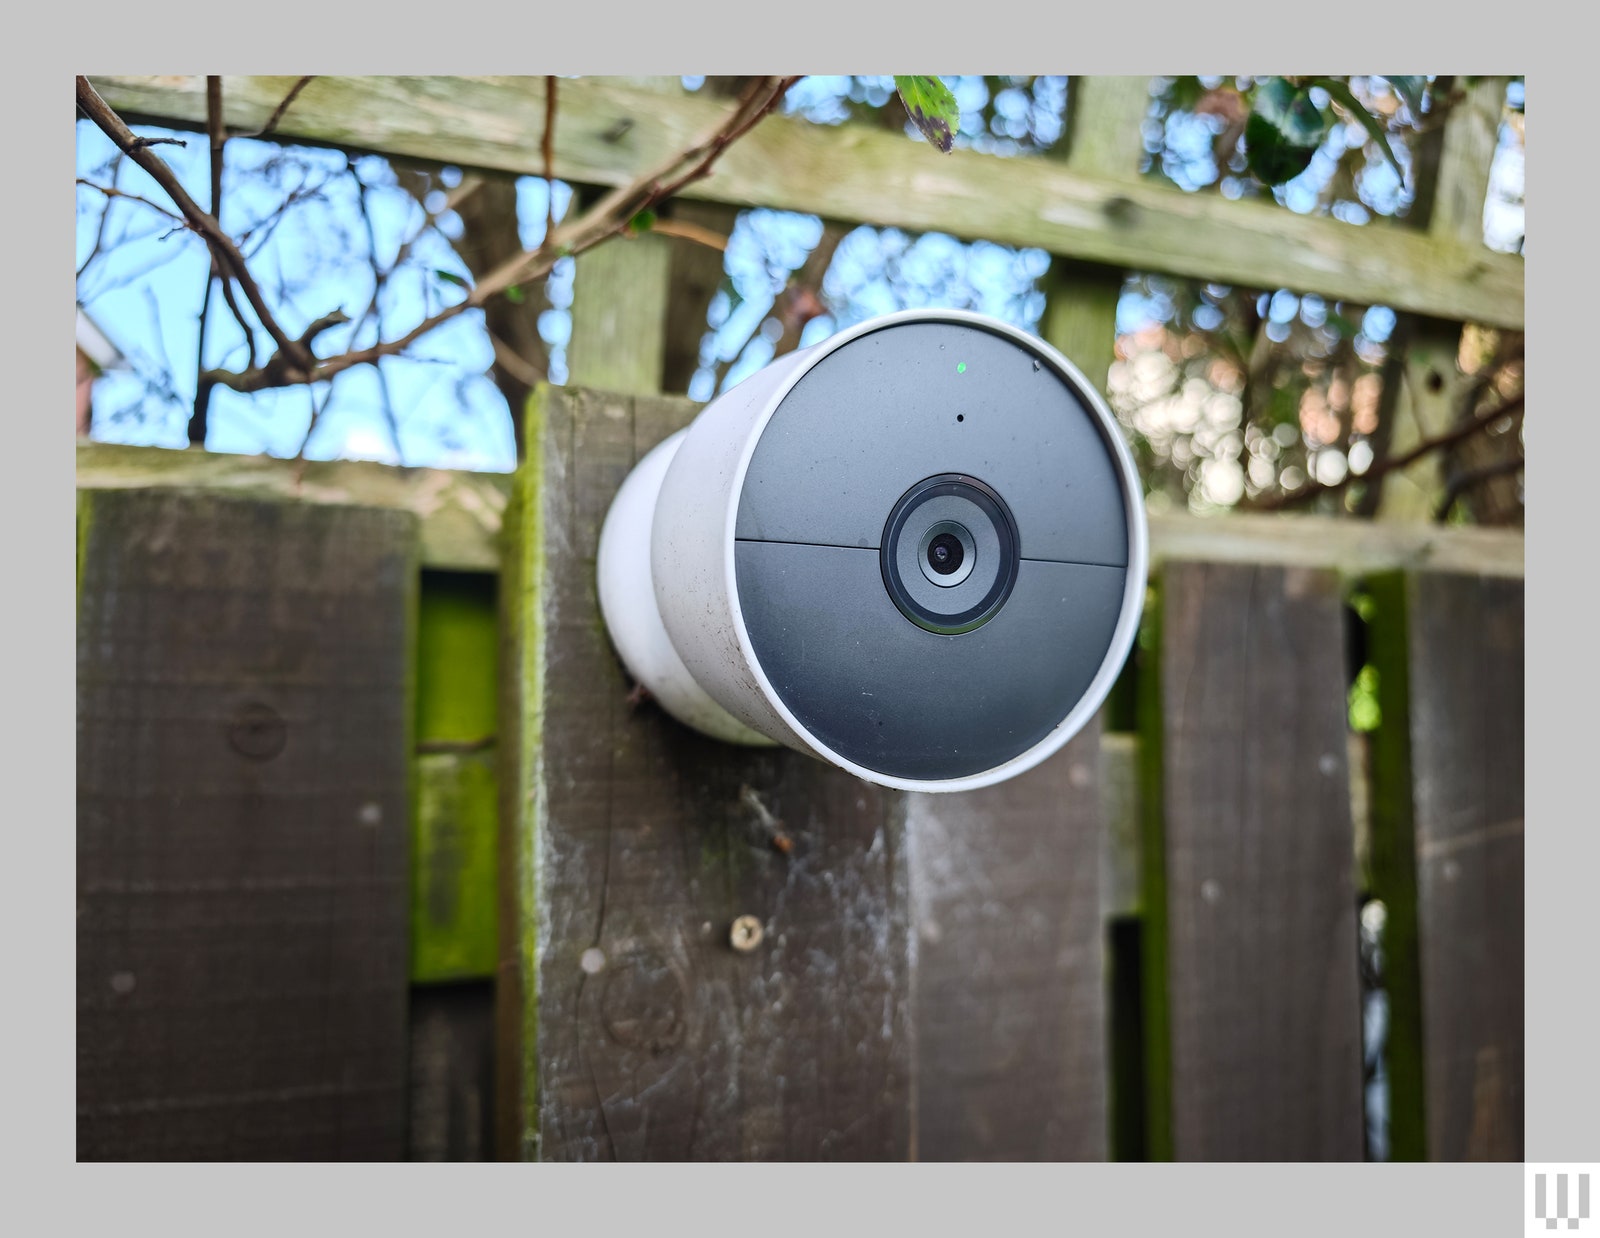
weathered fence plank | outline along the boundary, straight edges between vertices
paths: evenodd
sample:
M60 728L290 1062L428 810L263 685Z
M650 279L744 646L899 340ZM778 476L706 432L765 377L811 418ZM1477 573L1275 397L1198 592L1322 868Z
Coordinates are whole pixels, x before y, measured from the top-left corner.
M82 1159L402 1159L406 1145L408 745L416 567L416 522L404 513L161 493L101 492L80 495L77 826L78 1154Z
M1360 1160L1363 1154L1357 936L1344 698L1344 639L1338 581L1329 574L1298 569L1172 563L1162 572L1159 663L1142 721L1150 769L1159 771L1159 789L1146 795L1153 835L1145 845L1149 942L1152 1156L1189 1160Z
M1386 953L1393 1015L1390 1074L1397 1082L1393 1109L1393 1146L1395 1159L1518 1160L1523 1159L1524 1008L1524 591L1521 583L1427 572L1375 581L1374 637L1382 716L1374 753L1374 844L1380 895L1387 903Z
M1107 1153L1107 1021L1101 886L1102 821L1098 793L1099 727L1092 723L1062 751L1036 769L992 789L959 795L912 795L908 807L913 901L916 912L917 1159L923 1160L1100 1160Z
M868 126L825 126L774 116L729 148L712 176L685 186L684 195L728 204L806 211L830 218L1040 247L1076 260L1258 288L1280 288L1460 320L1521 328L1524 310L1523 259L1403 228L1351 225L1329 218L1303 216L1273 205L1189 193L1134 177L1079 172L1048 159L1005 158L961 150L935 159L924 145ZM309 83L277 124L281 135L461 165L543 175L544 78L320 77ZM726 100L666 93L594 76L560 82L554 173L571 182L618 185L704 134L731 106ZM203 76L94 77L107 102L134 119L202 127L207 111ZM259 128L282 101L296 78L228 76L222 85L227 124L240 132Z
M628 682L599 621L593 573L598 529L612 494L640 453L681 423L685 403L550 393L529 428L540 447L511 543L523 589L512 623L521 674L511 686L526 723L519 764L521 953L526 1000L525 1148L546 1159L902 1159L910 1150L909 902L903 800L792 752L739 752L692 734L647 704L630 705ZM746 954L730 946L730 924L745 914L764 924L763 943Z

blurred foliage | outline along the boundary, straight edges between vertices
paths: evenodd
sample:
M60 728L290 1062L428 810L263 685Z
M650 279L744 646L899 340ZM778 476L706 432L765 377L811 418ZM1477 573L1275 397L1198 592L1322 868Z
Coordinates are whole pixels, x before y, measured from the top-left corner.
M1152 511L1184 507L1199 512L1235 506L1243 499L1296 490L1310 479L1337 484L1354 461L1359 472L1373 457L1368 443L1377 426L1383 346L1394 326L1394 314L1383 308L1363 310L1281 290L1269 293L1139 275L1127 281L1119 313L1117 356L1107 382L1109 402L1127 429L1149 491Z

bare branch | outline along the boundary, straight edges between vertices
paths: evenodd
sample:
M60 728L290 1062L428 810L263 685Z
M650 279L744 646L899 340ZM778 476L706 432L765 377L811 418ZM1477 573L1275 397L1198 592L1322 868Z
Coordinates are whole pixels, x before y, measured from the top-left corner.
M79 75L77 79L77 105L117 146L150 174L170 197L190 226L205 239L217 258L220 268L231 273L245 293L261 323L300 373L308 373L315 361L313 356L288 337L271 313L241 254L216 220L197 206L168 166L144 147L153 143L138 139L96 92L86 77Z
M142 150L155 145L168 144L186 148L187 140L174 137L159 137L133 136L131 144L133 150Z
M477 309L512 286L543 278L561 258L577 255L626 230L637 215L663 202L686 185L708 175L723 151L775 108L797 77L758 77L732 110L688 147L602 197L579 218L548 233L538 248L513 256L480 278L465 298L432 313L400 337L320 361L304 362L301 341L287 340L258 304L259 292L245 271L239 282L281 350L263 366L240 373L214 372L211 379L235 390L247 392L302 383L327 381L349 368L401 353L415 340L470 309ZM244 272L243 258L211 220L194 206L165 165L153 160L167 179L162 183L188 218L209 226L200 230L210 241L214 231L227 246L225 258ZM108 119L105 123L127 130L80 77L80 101L85 91ZM122 145L114 129L106 129ZM84 110L100 123L87 105Z
M296 83L275 109L263 127L253 133L237 135L239 136L254 139L264 138L273 132L285 113L308 83L313 79L315 75L306 75L299 78Z
M264 366L241 373L219 370L206 371L203 377L213 383L244 393L273 388L294 385L309 380L287 376L292 373L284 353L279 351ZM309 354L312 343L319 335L332 327L348 323L351 319L341 310L335 310L313 321L294 343ZM319 375L310 381L321 381L333 375Z

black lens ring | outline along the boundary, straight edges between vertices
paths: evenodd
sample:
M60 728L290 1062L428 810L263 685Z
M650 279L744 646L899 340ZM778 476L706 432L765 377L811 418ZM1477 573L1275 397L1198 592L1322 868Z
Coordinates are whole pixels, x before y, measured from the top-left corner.
M1020 541L1012 515L1001 496L982 481L968 475L951 473L932 476L916 484L897 501L887 520L880 544L880 564L885 586L895 604L907 618L928 631L944 635L954 635L972 631L992 618L1003 606L1015 584L1020 560ZM897 557L900 537L911 516L924 503L942 495L952 495L967 500L979 508L990 521L999 542L999 566L994 584L977 604L954 616L935 612L914 599L901 580Z

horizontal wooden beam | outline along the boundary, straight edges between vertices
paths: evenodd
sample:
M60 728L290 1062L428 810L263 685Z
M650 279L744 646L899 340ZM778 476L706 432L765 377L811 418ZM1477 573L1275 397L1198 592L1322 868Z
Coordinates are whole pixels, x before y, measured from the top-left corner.
M685 188L684 196L731 204L805 211L833 219L1034 246L1071 259L1258 289L1283 287L1359 304L1377 304L1445 319L1520 329L1524 314L1523 258L1381 222L1362 226L1302 215L1271 204L1186 193L1156 181L1088 172L1052 160L958 151L943 157L919 142L866 126L825 126L777 116L764 122L725 153L712 176ZM544 78L319 77L303 89L276 126L281 136L471 167L539 175L543 170ZM601 77L562 80L559 87L554 170L568 181L602 185L621 184L714 125L729 102ZM206 102L203 76L107 77L92 79L107 101L129 119L185 127L204 125ZM294 86L294 77L226 77L222 91L228 127L246 133L261 127Z
M414 511L421 520L422 563L425 567L473 571L498 571L501 515L510 489L511 475L393 467L366 461L295 461L277 458L80 442L77 448L78 489L174 487L279 497L307 502L391 507ZM1330 568L1349 578L1384 570L1425 568L1516 579L1524 576L1524 538L1518 531L1417 524L1384 525L1360 520L1304 515L1233 514L1201 518L1182 514L1150 517L1151 567L1176 559Z
M1360 519L1305 515L1238 513L1206 517L1167 515L1149 517L1152 569L1167 561L1184 560L1327 568L1349 578L1392 569L1426 569L1518 578L1524 575L1524 537L1514 530L1420 524L1379 524Z
M511 483L510 474L475 473L422 468L398 468L368 461L299 461L270 457L94 443L80 440L77 447L77 486L78 490L164 488L188 489L297 500L314 504L352 505L411 510L420 518L421 566L428 568L496 572L500 565L499 530Z

